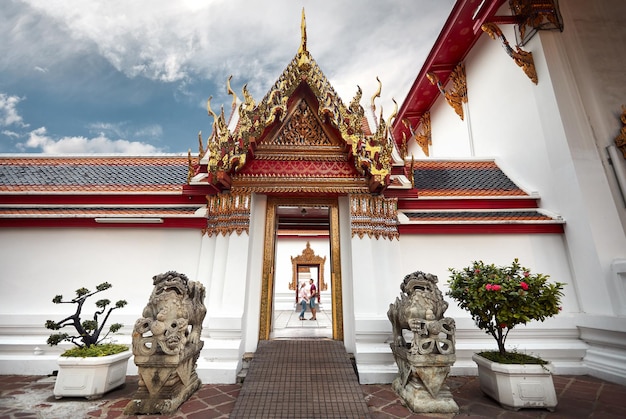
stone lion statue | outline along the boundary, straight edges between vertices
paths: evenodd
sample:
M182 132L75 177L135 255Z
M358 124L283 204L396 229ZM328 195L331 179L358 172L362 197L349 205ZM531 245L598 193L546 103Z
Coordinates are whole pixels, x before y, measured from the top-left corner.
M442 319L444 313L448 307L448 303L444 300L441 292L437 286L438 279L436 275L419 271L417 271L405 276L400 286L401 290L401 296L396 298L395 302L391 304L387 313L389 319L392 325L394 342L398 345L407 347L407 343L403 336L403 330L408 329L420 333L429 333L428 330L424 330L424 320L430 321Z
M140 318L136 321L133 331L132 344L135 364L138 368L139 377L137 393L123 411L126 415L149 414L173 414L183 402L201 386L196 370L196 364L204 343L201 339L202 324L207 311L204 304L205 288L200 282L191 281L183 274L173 271L153 276L153 290Z
M206 309L204 305L205 289L201 283L189 280L185 275L172 271L153 276L153 283L154 287L148 303L142 312L143 318L138 319L135 325L133 341L133 349L136 355L150 355L159 352L169 355L181 354L188 343L195 345L200 341L203 320L206 314Z
M456 361L455 346L455 319L443 316L449 305L444 301L442 293L437 286L438 278L433 274L417 271L404 277L400 285L401 294L389 308L387 315L392 325L393 337L390 347L398 368L398 373L391 386L411 410L417 413L427 412L438 413L455 413L459 410L448 388L444 383L452 364ZM412 332L412 339L408 343L403 334L406 329Z

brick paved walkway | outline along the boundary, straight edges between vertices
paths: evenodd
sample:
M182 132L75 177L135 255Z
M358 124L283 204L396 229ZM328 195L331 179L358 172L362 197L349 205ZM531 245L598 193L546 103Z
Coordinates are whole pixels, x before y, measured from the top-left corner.
M324 339L274 340L260 342L231 416L231 419L262 418L370 418L368 408L349 357L342 342Z
M350 388L354 400L333 400L333 404L352 403L350 417L370 417L374 419L461 418L599 418L603 419L626 418L626 387L587 376L553 376L559 404L553 414L543 409L524 409L514 412L503 409L480 391L477 377L454 376L447 379L447 383L460 409L459 415L416 415L404 407L389 385L358 385L357 390ZM108 393L101 399L93 401L77 398L55 399L52 393L54 385L54 377L0 375L0 419L52 419L107 418L154 419L167 417L161 415L125 416L122 411L137 389L138 376L128 376L125 385ZM184 419L217 418L242 417L246 411L254 418L254 403L244 406L240 399L246 385L221 385L205 384L169 418ZM330 372L319 372L316 379L310 379L310 390L296 391L292 387L284 390L294 397L301 397L303 393L312 392L311 397L320 400L329 400L337 390L322 375ZM257 378L247 377L245 382L271 388L272 374L288 374L286 364L299 369L297 362L286 363L273 356L270 362L274 366ZM367 412L362 410L362 400L366 402ZM331 416L315 416L311 413L310 418ZM274 416L291 418L296 416ZM291 399L282 403L295 402ZM258 408L265 402L259 401ZM301 349L306 354L309 349Z

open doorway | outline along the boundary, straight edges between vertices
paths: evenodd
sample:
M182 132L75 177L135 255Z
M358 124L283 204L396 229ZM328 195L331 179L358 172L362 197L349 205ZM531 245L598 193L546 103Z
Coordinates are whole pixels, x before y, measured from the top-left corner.
M276 250L275 264L276 280L274 286L274 293L272 330L270 337L274 338L307 337L332 338L332 287L325 278L329 278L329 267L326 263L330 256L330 252L328 228L306 234L301 233L292 235L282 233L279 226ZM306 295L310 295L311 284L315 287L317 295L314 306L315 310L315 317L310 303L302 305L299 297L301 292ZM320 211L328 212L328 208L321 208Z
M267 210L261 309L261 324L259 334L259 339L309 337L332 338L338 340L343 340L343 319L341 311L341 286L338 218L338 207L336 199L299 199L269 198ZM301 307L297 303L297 292L302 281L312 282L319 291L320 297L317 308L316 320L309 320L313 317L308 305L304 320L299 319Z

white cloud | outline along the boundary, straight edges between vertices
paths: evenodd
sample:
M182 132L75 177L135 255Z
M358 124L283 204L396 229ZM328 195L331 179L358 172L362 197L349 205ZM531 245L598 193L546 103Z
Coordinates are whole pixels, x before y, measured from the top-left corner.
M358 83L364 89L364 97L378 88L374 76L379 75L390 97L384 99L389 103L393 94L400 103L406 93L455 0L414 0L409 2L401 0L369 0L359 1L339 0L330 2L281 0L262 2L246 0L217 0L173 2L169 0L113 0L99 1L59 0L55 1L25 0L31 6L66 30L75 44L91 45L117 69L130 77L143 76L154 80L183 83L190 78L212 79L222 86L229 74L233 73L233 88L247 84L255 99L263 96L296 52L300 41L300 13L304 5L307 16L308 48L324 72L329 76L344 100L350 100ZM221 92L211 92L218 102Z
M23 122L22 118L19 114L17 110L17 104L23 99L17 96L11 96L4 93L0 93L0 127L14 125L22 127L26 126Z
M101 135L113 136L125 138L142 139L160 139L163 134L163 129L160 125L156 124L141 126L132 125L129 121L115 123L101 122L92 123L87 127L89 131L97 133Z
M21 137L21 134L18 133L13 131L7 130L2 130L1 133L6 136L12 138L17 138Z
M273 0L269 2L250 0L92 0L23 0L8 3L0 16L0 51L0 74L20 75L26 71L33 80L56 84L64 97L79 98L100 82L83 75L97 73L104 83L121 80L104 61L128 78L143 78L164 83L174 83L176 100L197 102L198 88L210 88L203 96L213 95L214 110L223 105L228 113L231 99L226 93L226 79L232 74L232 87L241 98L241 87L245 84L258 103L297 52L300 41L300 19L302 7L306 9L307 47L341 98L349 103L359 86L363 89L362 106L369 112L370 97L377 88L377 75L383 83L382 97L377 101L378 112L382 106L386 119L393 109L392 96L400 105L455 1L451 0L333 0ZM37 130L21 135L30 139L21 147L53 152L76 149L80 152L114 152L139 148L147 152L158 149L146 143L155 139L162 141L163 132L172 132L171 122L165 117L153 125L138 126L132 112L124 113L124 121L116 121L121 113L104 113L111 107L107 97L102 97L103 111L98 118L114 122L91 124L86 131L65 132L56 136ZM12 97L13 103L0 104L0 124L24 124L15 107L20 98ZM135 93L133 81L125 79L129 102ZM198 107L205 108L205 98ZM38 125L53 126L41 121Z
M162 151L161 150L149 144L138 142L133 142L121 139L115 140L110 139L102 134L92 138L88 138L80 136L69 137L65 137L58 139L49 136L45 127L41 127L30 132L28 139L25 143L20 146L24 149L39 149L42 153L51 154L69 154L76 153L80 154L89 153L116 153L140 155L157 153Z

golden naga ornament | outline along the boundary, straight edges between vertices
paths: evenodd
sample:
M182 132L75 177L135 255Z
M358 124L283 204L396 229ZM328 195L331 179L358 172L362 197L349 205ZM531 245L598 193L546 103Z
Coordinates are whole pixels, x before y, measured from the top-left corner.
M495 23L486 23L481 26L481 29L489 35L494 41L497 37L501 41L502 45L506 52L531 80L533 83L538 84L538 79L535 68L532 52L523 51L518 45L515 50L511 47L500 29Z
M436 85L445 98L447 102L455 111L462 121L464 118L463 103L467 103L467 88L464 64L460 62L451 73L449 79L452 84L452 89L446 90L437 75L432 72L427 73L427 77L431 83L431 84Z
M432 136L431 125L430 112L426 111L420 118L418 122L418 130L416 131L410 124L409 120L405 119L401 122L408 128L412 136L420 147L425 155L429 157L429 148L432 144Z
M623 125L621 128L620 132L614 141L616 146L622 153L624 158L626 158L626 106L622 104L622 113L620 119Z

